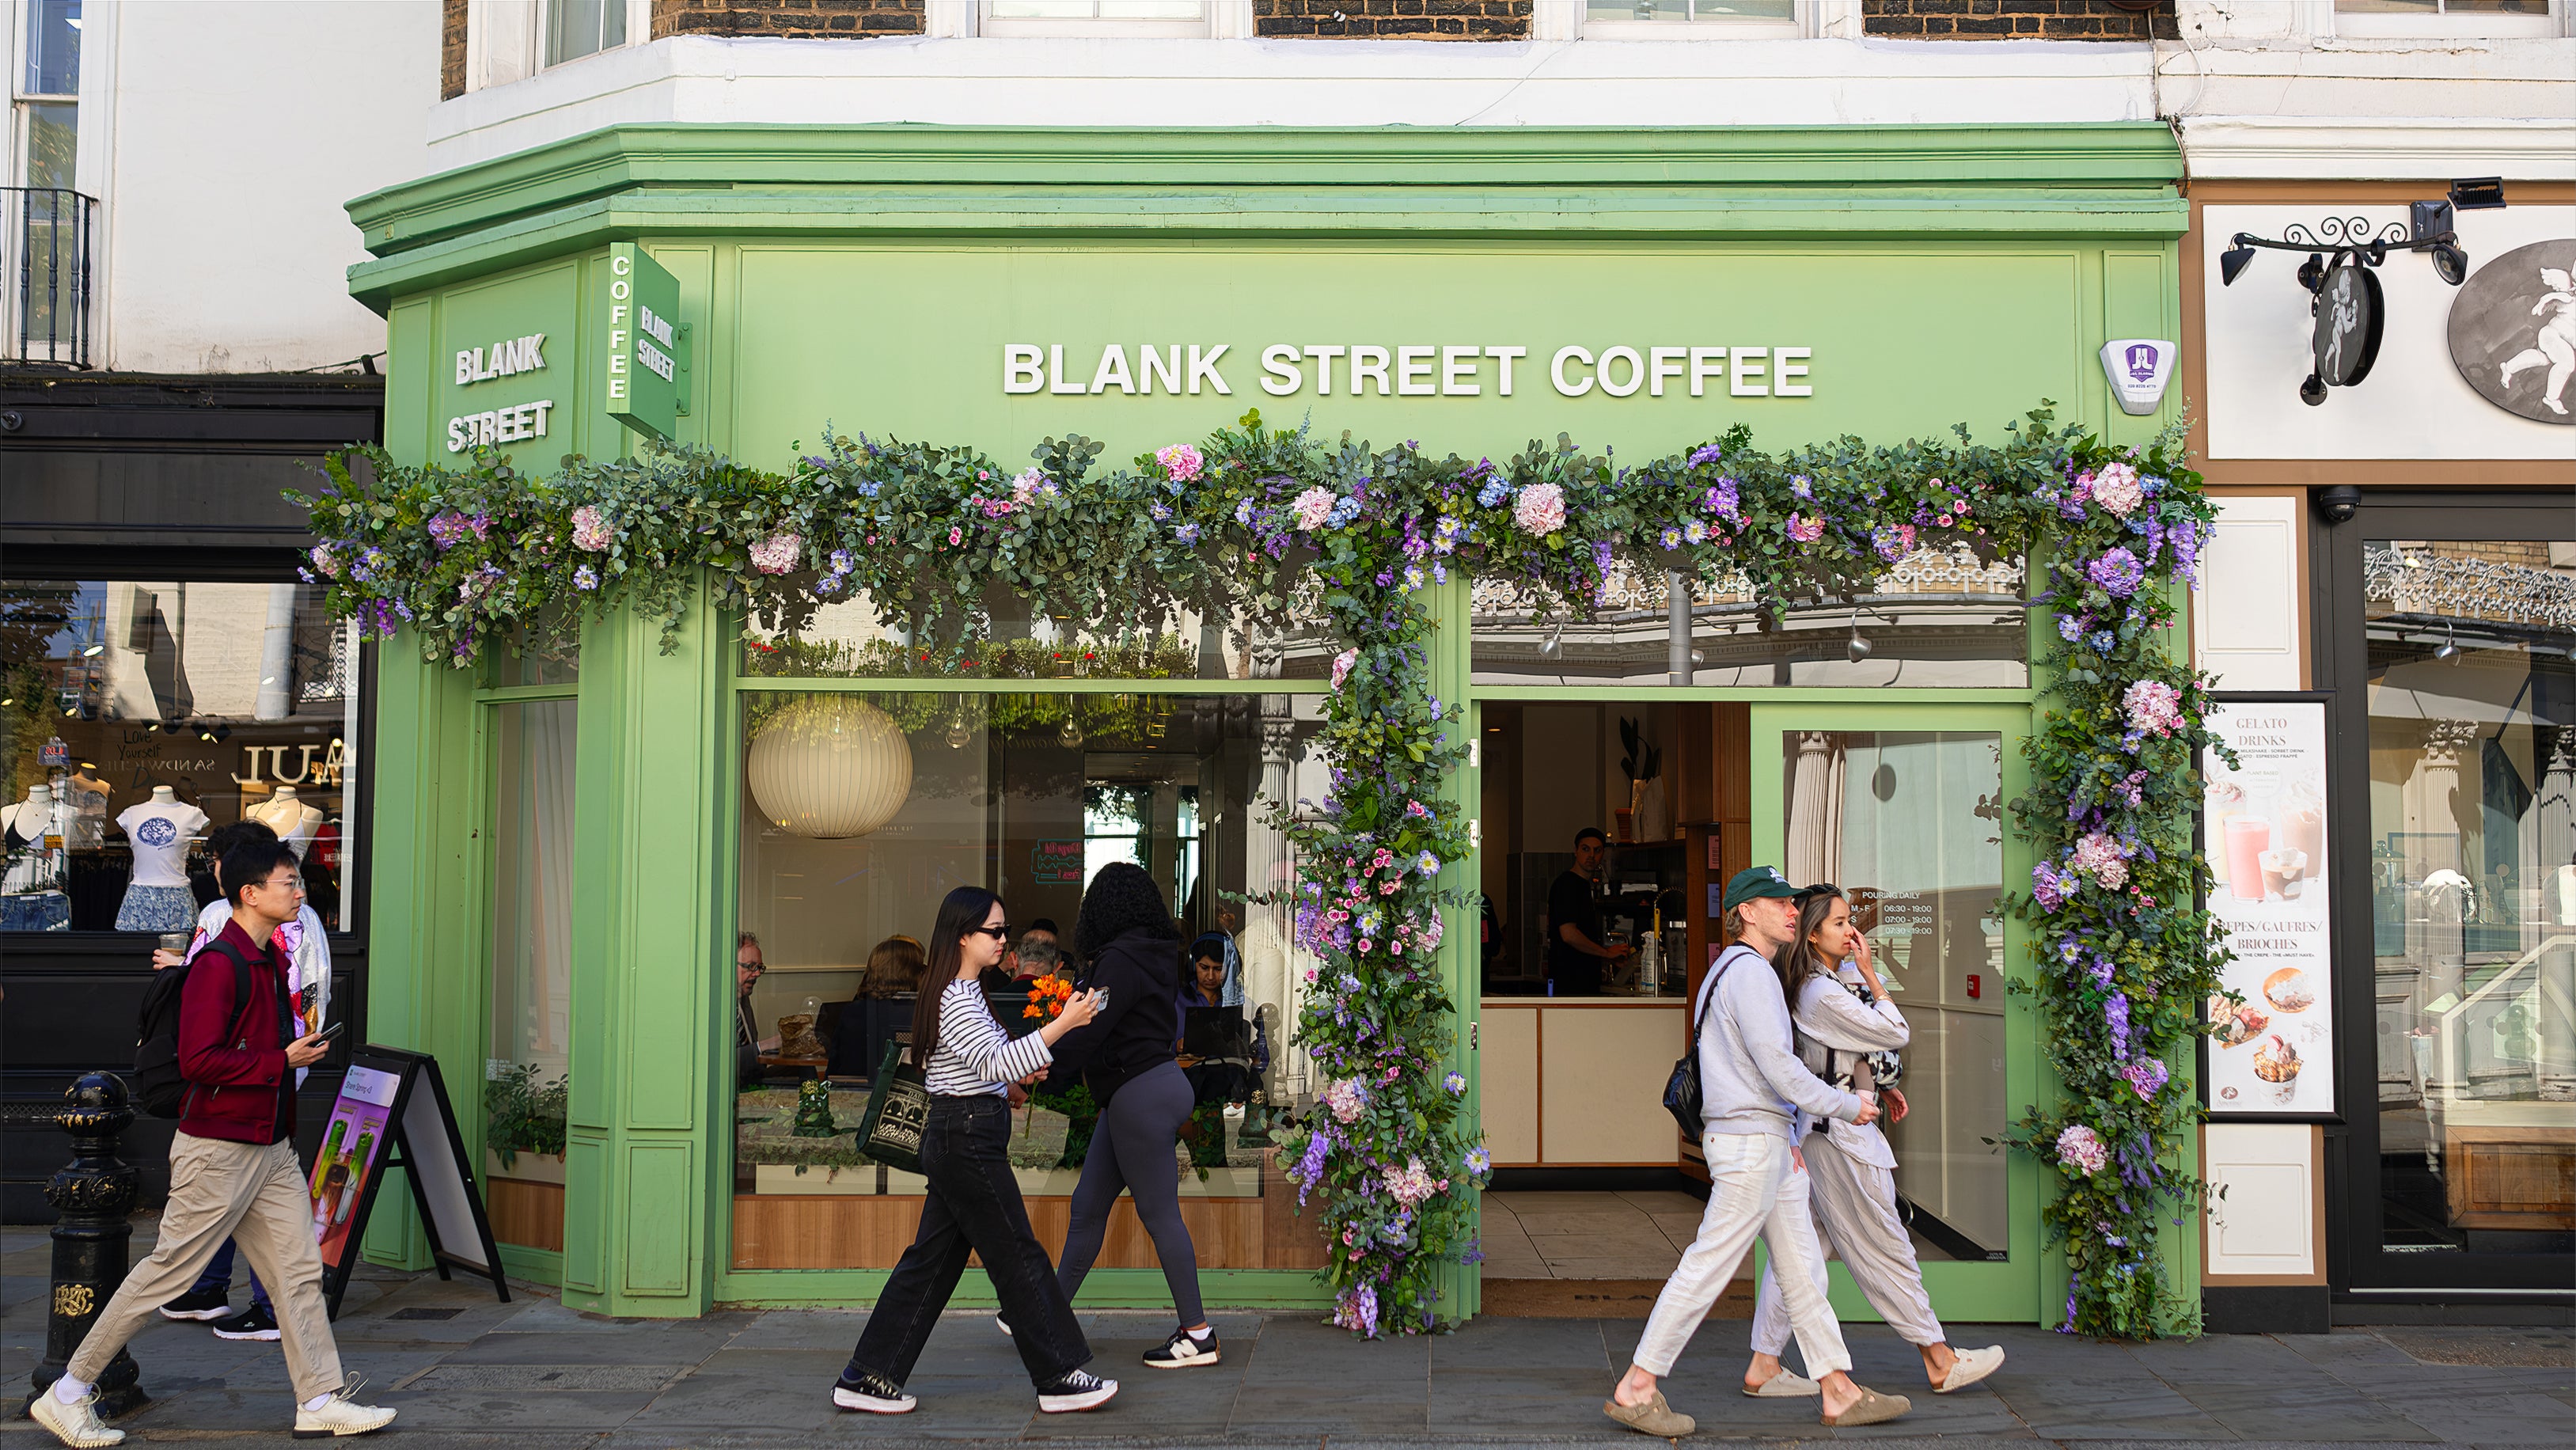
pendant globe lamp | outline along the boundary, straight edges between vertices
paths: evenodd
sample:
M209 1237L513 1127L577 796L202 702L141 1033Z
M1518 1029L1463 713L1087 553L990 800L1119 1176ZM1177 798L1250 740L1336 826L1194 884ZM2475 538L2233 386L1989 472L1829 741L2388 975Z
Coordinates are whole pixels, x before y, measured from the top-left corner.
M762 724L747 755L748 784L762 816L790 834L819 839L842 839L870 834L893 817L908 798L914 764L905 733L886 713L865 701L842 695L814 695L789 703Z

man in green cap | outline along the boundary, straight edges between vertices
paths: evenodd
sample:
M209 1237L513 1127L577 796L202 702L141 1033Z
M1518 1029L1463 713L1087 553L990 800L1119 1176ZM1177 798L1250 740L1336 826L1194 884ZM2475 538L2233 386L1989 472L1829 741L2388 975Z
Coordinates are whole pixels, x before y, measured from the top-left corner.
M1698 1234L1658 1297L1629 1368L1603 1409L1611 1418L1649 1435L1690 1435L1697 1422L1670 1409L1657 1385L1736 1273L1757 1235L1766 1242L1779 1269L1781 1292L1810 1374L1821 1384L1825 1426L1851 1426L1891 1420L1911 1409L1908 1399L1860 1387L1847 1374L1852 1362L1830 1305L1816 1287L1812 1266L1821 1254L1808 1206L1809 1182L1794 1150L1799 1114L1865 1124L1878 1116L1875 1105L1817 1078L1796 1054L1789 1012L1770 960L1797 937L1796 889L1775 867L1757 866L1735 874L1723 894L1726 935L1734 942L1711 969L1693 1017L1702 1102L1701 1143L1713 1185Z

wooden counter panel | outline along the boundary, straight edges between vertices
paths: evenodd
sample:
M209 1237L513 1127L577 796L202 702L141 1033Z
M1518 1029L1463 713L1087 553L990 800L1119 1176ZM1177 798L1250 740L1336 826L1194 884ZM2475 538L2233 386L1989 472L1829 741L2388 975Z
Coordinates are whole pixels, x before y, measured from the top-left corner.
M1660 999L1613 1006L1569 1006L1541 1009L1540 1022L1542 1164L1568 1166L1671 1165L1677 1162L1676 1133L1661 1103L1681 1034L1677 1026L1685 1007L1681 999Z
M1487 1148L1497 1166L1534 1166L1540 1161L1540 1061L1538 1043L1540 1009L1534 1006L1503 1006L1489 1001L1482 1011L1479 1054L1481 1114Z

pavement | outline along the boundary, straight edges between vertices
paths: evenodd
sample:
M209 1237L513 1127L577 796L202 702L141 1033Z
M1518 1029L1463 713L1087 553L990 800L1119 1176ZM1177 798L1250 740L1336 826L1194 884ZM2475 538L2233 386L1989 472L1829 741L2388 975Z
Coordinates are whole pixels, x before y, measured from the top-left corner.
M581 1314L529 1285L501 1305L487 1285L368 1269L352 1285L335 1330L348 1368L367 1377L366 1399L403 1412L381 1441L408 1450L675 1450L679 1447L902 1446L1051 1443L1073 1446L1342 1450L1644 1444L1598 1411L1643 1326L1637 1319L1483 1318L1450 1335L1361 1343L1308 1314L1217 1314L1224 1363L1182 1373L1147 1370L1137 1357L1169 1331L1168 1315L1087 1313L1096 1369L1123 1382L1114 1404L1090 1415L1041 1416L1017 1357L986 1314L952 1313L941 1322L910 1385L922 1404L912 1416L880 1418L834 1411L827 1393L864 1321L864 1310L727 1311L688 1321L619 1320ZM1913 1414L1889 1425L1840 1432L1819 1426L1813 1401L1752 1400L1737 1393L1749 1325L1711 1318L1665 1387L1675 1407L1700 1418L1702 1439L1783 1444L1868 1438L1888 1449L2053 1444L2092 1450L2177 1450L2189 1446L2576 1446L2576 1330L2411 1327L2121 1344L2077 1340L2025 1326L1959 1327L1957 1343L2003 1343L2010 1360L1990 1383L1946 1398L1923 1393L1918 1359L1880 1325L1847 1329L1862 1382L1916 1396ZM132 1443L211 1441L248 1447L289 1444L290 1397L277 1345L218 1341L200 1325L158 1322L132 1344L153 1403L117 1421ZM42 1359L47 1252L41 1229L0 1230L0 1372L16 1388ZM9 1449L54 1443L25 1419L0 1424Z

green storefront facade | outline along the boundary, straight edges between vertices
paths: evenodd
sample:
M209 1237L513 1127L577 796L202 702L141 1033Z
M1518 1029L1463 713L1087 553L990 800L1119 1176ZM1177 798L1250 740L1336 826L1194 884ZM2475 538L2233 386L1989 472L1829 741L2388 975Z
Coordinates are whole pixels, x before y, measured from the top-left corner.
M966 443L1015 461L1042 438L1087 435L1113 460L1204 434L1256 406L1271 423L1501 458L1559 434L1647 459L1747 424L1766 448L1852 433L1875 445L1967 426L1987 438L2044 400L2117 443L2143 443L2180 413L2123 414L2096 357L2107 340L2179 336L2180 156L2162 125L1878 129L1159 132L625 126L395 188L351 204L371 253L351 286L390 320L387 446L403 462L455 462L486 440L528 471L636 447L610 396L632 354L612 292L622 243L677 279L675 436L777 470L832 432ZM747 725L796 696L920 697L921 730L985 729L1015 709L1074 740L1105 711L1294 721L1322 672L1222 642L1150 677L866 674L764 666L703 593L666 648L659 622L619 613L584 624L577 660L449 668L397 643L379 651L369 1038L438 1054L456 1085L518 1058L495 1025L494 953L533 933L560 941L564 1154L545 1209L561 1226L504 1248L510 1267L601 1313L686 1317L725 1303L863 1304L884 1274L787 1241L858 1219L775 1220L738 1154L729 961L739 932L786 909L745 899ZM1477 737L1562 706L1715 707L1750 763L1727 860L1795 858L1788 774L1800 742L1953 741L1992 761L1986 804L2013 796L2042 686L2029 633L2051 628L2043 608L2009 612L2017 664L1949 662L1890 680L1784 663L1761 681L1666 683L1661 623L1650 670L1593 680L1468 622L1492 613L1460 579L1435 587L1441 696L1468 702ZM2039 1171L1993 1156L1982 1248L1925 1270L1946 1317L2053 1323L2067 1294L2063 1258L2042 1246ZM1974 981L2007 1109L2047 1099L2033 1007ZM1325 1304L1309 1268L1201 1247L1212 1304ZM1465 1024L1485 1011L1474 920L1461 912L1442 955ZM1158 1271L1106 1266L1085 1286L1086 1305L1163 1303ZM370 1231L371 1257L425 1264L417 1227L389 1212ZM1454 1052L1474 1115L1500 1090L1472 1032ZM2026 880L2031 861L2000 813L1987 819L2001 881ZM2178 1294L2197 1285L2197 1225L2175 1230L2166 1258ZM2024 927L1996 919L1993 962L2026 976ZM1459 1266L1445 1296L1458 1314L1477 1312L1478 1270ZM530 873L556 875L557 917L529 916ZM1502 787L1471 767L1455 798L1491 804ZM1065 621L1065 631L1107 639L1135 621ZM1670 1061L1671 1033L1637 1043L1641 1061ZM484 1116L461 1103L469 1150L481 1153ZM1650 1098L1602 1110L1654 1116Z

